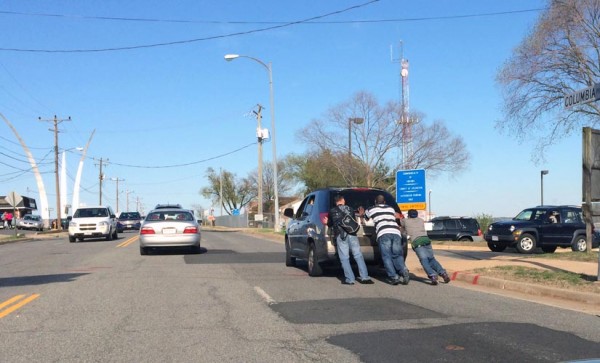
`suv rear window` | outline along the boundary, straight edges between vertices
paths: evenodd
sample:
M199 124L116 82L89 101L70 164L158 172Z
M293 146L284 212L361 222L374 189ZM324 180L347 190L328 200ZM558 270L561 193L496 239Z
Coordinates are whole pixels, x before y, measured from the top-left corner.
M194 221L193 215L189 212L185 211L161 211L159 210L151 212L147 217L146 220L153 221L173 220L182 221Z
M119 219L141 219L140 213L136 212L124 212L120 214Z
M377 190L361 189L349 189L345 190L342 190L338 192L332 191L330 202L330 208L336 207L334 197L337 194L341 194L344 198L347 205L356 210L361 206L367 209L375 204L375 198L379 195L383 195L386 199L386 204L399 211L399 208L395 200L391 194L382 192Z

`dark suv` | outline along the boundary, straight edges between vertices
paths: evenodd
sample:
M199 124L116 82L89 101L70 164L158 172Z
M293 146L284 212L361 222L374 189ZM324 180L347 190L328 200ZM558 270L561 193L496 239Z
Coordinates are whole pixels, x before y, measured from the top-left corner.
M490 225L484 237L490 250L496 252L501 252L507 247L514 247L521 253L532 253L538 247L548 253L553 253L557 247L565 248L570 247L574 251L585 251L587 247L586 228L581 208L576 206L539 206L521 211L516 217L511 220L495 222ZM591 244L593 248L598 247L598 242L595 237Z
M322 266L326 264L339 264L335 243L332 239L332 231L322 222L328 214L329 210L335 206L334 197L337 193L343 195L347 205L356 211L361 206L366 209L373 205L377 195L384 195L387 204L393 207L400 212L394 197L385 190L373 188L348 188L326 188L316 190L306 196L298 208L295 214L292 208L285 209L284 215L290 219L285 236L286 266L294 266L297 259L307 260L308 264L308 272L310 276L317 276L323 273ZM376 239L375 229L372 220L361 225L358 236L362 253L367 263L381 263L380 253ZM404 259L406 258L407 244L403 238Z
M468 217L436 217L431 220L432 225L431 230L427 231L428 237L433 240L448 240L465 242L468 241L482 241L482 232L479 224L476 219Z
M119 233L123 233L126 230L139 230L141 226L141 222L142 218L139 212L122 212L119 216L117 222L117 229Z

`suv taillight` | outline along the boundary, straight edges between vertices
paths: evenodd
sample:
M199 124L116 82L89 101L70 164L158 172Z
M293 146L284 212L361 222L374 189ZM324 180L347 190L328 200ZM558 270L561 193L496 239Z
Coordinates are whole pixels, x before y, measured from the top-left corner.
M481 229L478 229L478 233L477 234L478 236L482 236L482 232Z

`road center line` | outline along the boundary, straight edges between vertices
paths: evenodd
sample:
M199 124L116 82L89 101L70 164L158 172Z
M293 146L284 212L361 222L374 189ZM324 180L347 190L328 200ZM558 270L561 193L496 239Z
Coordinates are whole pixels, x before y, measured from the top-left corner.
M117 245L116 247L125 247L131 244L137 240L138 238L137 234L136 236L131 237L123 242Z
M26 295L18 295L0 304L0 309L7 306L9 307L0 312L0 318L2 318L23 306L36 299L41 295L37 294L34 294L22 300L21 299ZM20 302L14 304L14 305L10 306L8 305L18 301Z

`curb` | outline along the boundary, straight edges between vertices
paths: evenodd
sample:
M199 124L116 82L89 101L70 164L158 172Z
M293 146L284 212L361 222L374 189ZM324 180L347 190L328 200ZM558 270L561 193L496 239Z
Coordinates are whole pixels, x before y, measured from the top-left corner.
M506 280L489 277L477 274L456 271L450 273L451 281L460 281L476 285L484 286L502 290L505 290L524 293L535 296L544 296L562 299L563 300L579 302L597 306L600 305L600 294L582 292L536 285L527 283Z

